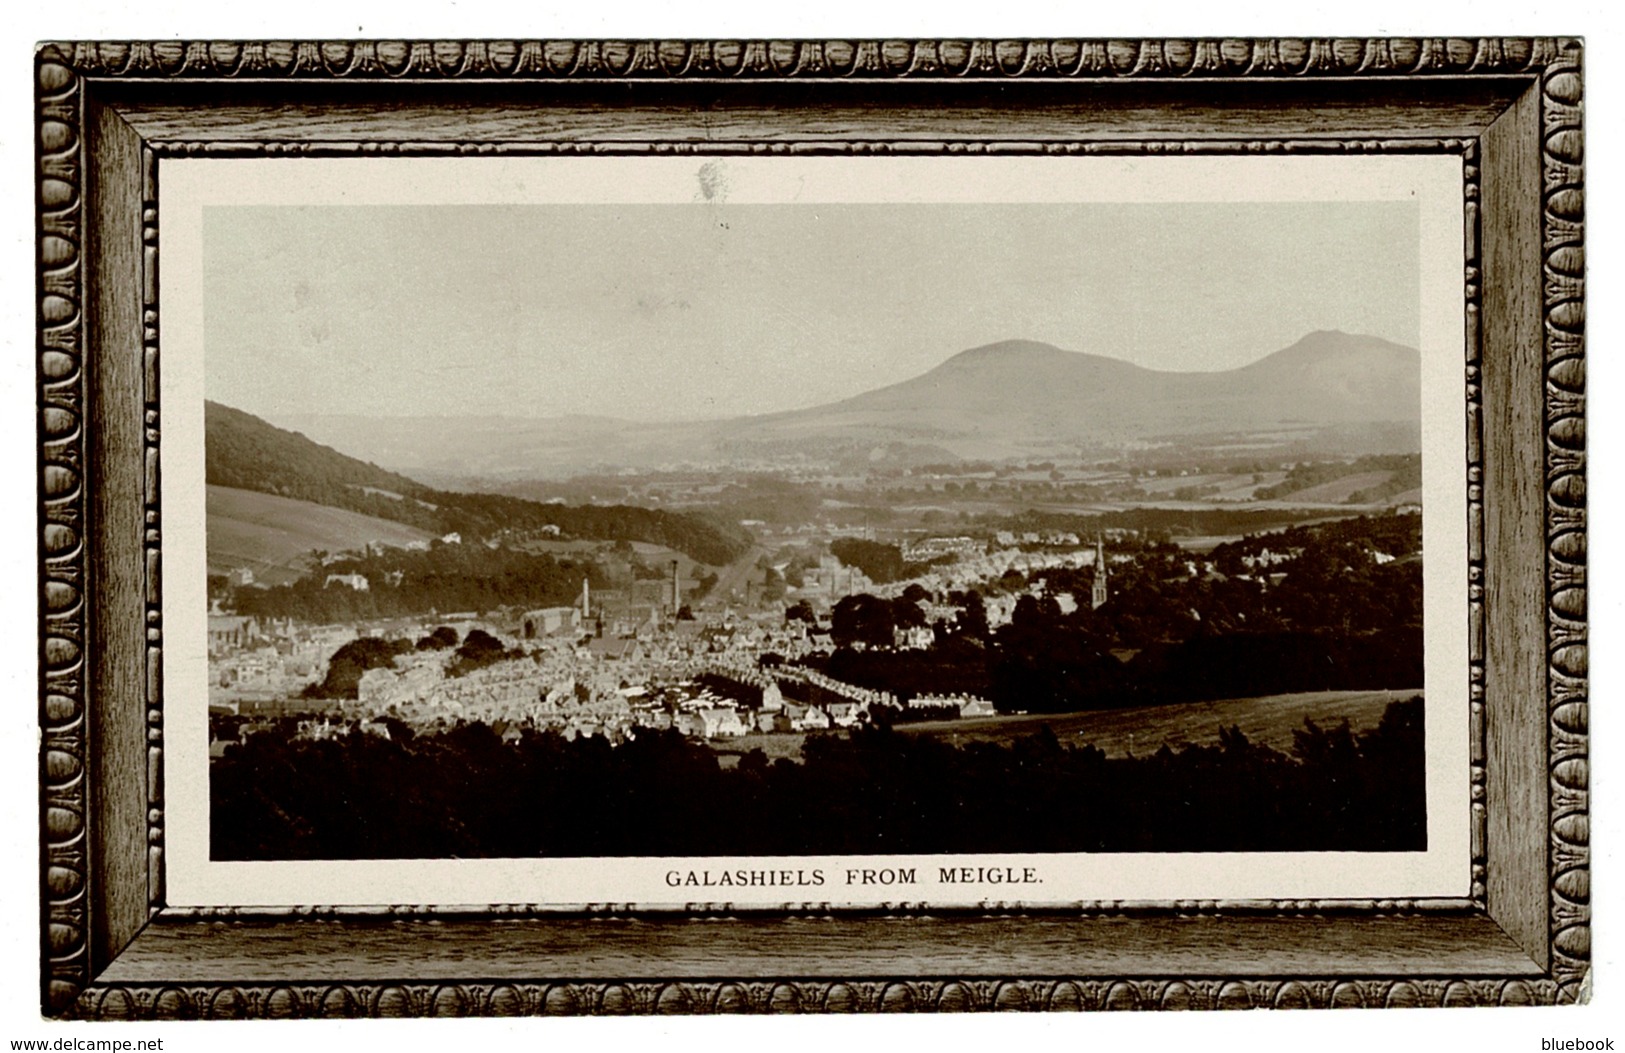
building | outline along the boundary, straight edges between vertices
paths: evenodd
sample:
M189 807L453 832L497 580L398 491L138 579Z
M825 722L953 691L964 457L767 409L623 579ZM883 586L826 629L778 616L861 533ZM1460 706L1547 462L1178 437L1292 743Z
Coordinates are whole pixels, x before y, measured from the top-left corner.
M696 715L700 718L703 737L710 739L728 737L735 737L746 734L750 729L742 720L738 711L731 707L713 707L699 710Z
M1091 596L1091 602L1092 608L1097 610L1109 600L1108 581L1108 574L1102 541L1097 537L1094 575Z
M832 726L828 716L823 710L813 706L804 706L788 703L784 712L788 718L791 731L827 730Z
M990 701L974 697L967 699L960 704L959 717L963 719L982 717L991 717L996 715L996 709Z
M536 639L557 634L561 632L574 632L580 628L582 621L581 610L574 606L565 606L540 609L527 612L521 618L520 636L524 639Z
M831 724L838 727L849 728L857 726L861 721L867 708L857 703L843 702L828 704L825 710Z
M642 658L643 653L640 641L635 638L606 637L591 638L585 646L585 650L593 657L609 661L636 662Z
M237 652L246 648L261 636L259 624L253 617L232 615L209 615L207 628L209 654L214 655Z
M972 556L979 555L985 548L985 543L967 536L931 537L909 543L904 546L902 554L904 559L911 562L927 562L944 557Z
M927 626L917 626L908 628L895 628L893 633L894 647L901 649L923 649L928 648L934 643L935 635L931 627Z

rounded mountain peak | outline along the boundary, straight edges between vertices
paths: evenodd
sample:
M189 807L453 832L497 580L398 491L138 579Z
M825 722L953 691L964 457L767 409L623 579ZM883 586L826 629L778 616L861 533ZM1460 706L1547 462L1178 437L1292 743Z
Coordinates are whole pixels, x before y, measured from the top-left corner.
M1339 330L1317 330L1307 334L1291 345L1259 361L1296 359L1308 360L1338 356L1353 353L1367 353L1375 351L1402 352L1416 355L1416 350L1374 336L1350 333Z
M988 344L962 351L944 362L944 366L959 364L978 364L997 361L1027 360L1075 355L1045 342L1021 339L1011 339Z

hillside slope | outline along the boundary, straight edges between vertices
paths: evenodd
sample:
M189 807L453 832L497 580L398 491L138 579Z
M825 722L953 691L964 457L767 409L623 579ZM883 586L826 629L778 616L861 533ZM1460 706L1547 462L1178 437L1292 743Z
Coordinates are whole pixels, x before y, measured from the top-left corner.
M432 531L444 526L445 518L425 496L429 489L410 479L319 444L298 433L277 428L255 416L215 402L205 402L205 471L207 484L273 494L401 522Z
M1232 432L1250 429L1376 423L1420 423L1420 361L1418 352L1370 337L1320 331L1247 367L1219 372L1168 372L1151 370L1109 357L1066 351L1038 342L1010 341L964 351L921 376L833 404L738 423L738 427L759 433L822 435L861 431L903 433L940 441L968 435L1011 442L1050 439L1084 441Z
M535 531L555 525L565 537L648 542L667 546L704 563L722 566L750 550L751 534L737 526L686 514L628 506L571 506L544 504L502 495L440 491L344 454L239 410L212 402L206 403L206 483L260 492L385 519L437 535L456 532L471 540L501 535L504 531Z
M207 548L208 572L217 575L239 567L253 571L257 582L280 584L294 580L305 572L305 564L313 549L334 552L359 549L371 542L401 548L409 542L430 539L430 533L397 522L306 501L219 485L207 486Z

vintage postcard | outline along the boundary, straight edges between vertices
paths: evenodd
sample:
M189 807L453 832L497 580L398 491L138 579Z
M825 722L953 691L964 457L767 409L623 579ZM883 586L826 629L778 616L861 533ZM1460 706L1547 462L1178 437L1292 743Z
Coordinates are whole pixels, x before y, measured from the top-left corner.
M1164 157L607 157L164 160L163 581L168 898L179 905L422 904L837 906L1462 896L1469 890L1467 554L1461 160L1447 155Z

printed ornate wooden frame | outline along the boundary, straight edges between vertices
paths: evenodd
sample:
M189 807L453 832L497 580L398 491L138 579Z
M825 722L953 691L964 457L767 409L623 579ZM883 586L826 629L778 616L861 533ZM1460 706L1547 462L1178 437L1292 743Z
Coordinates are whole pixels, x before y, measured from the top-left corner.
M40 554L42 1000L46 1014L89 1018L567 1013L1442 1005L1573 1002L1589 996L1589 914L1585 560L1581 44L1567 39L1125 41L52 43L37 48ZM403 906L383 913L316 907L274 915L180 910L165 906L158 559L158 156L379 155L521 153L947 153L996 151L1039 153L1445 152L1464 159L1474 883L1465 900L1102 904L1071 912L798 913L698 919L602 910L572 917L504 907L474 918Z

